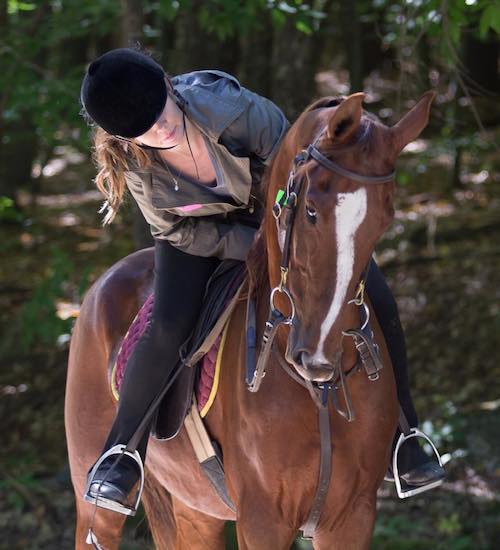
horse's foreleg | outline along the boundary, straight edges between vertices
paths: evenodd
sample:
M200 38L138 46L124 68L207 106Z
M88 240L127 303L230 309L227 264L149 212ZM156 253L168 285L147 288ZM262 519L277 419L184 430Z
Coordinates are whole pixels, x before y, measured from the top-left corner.
M173 497L173 508L177 531L176 534L176 550L220 550L225 547L224 532L225 521L202 513L187 506L178 499Z
M98 548L104 550L118 550L121 541L122 531L126 516L99 508L93 516L94 508L91 504L84 502L80 495L77 495L76 501L77 521L75 535L75 550L90 550L93 548ZM92 535L88 532L92 524ZM90 536L95 546L89 545L91 541Z
M334 528L319 528L314 536L313 543L314 550L368 550L371 544L376 515L376 496L372 491L368 494L360 494L353 498L352 500L335 523Z
M77 506L77 520L75 546L77 550L90 548L85 542L91 524L100 545L108 550L118 548L121 530L125 519L123 515L100 509L94 514L94 506L83 501L83 494L85 489L88 471L100 454L115 414L115 409L108 386L107 368L108 356L107 346L103 336L104 330L97 331L98 324L92 321L92 312L82 311L74 330L71 343L66 390L65 413L66 434L71 475ZM93 309L88 304L87 309Z
M252 504L247 499L243 499L238 504L238 516L236 524L237 532L238 546L239 550L289 550L296 535L296 529L292 526L287 524L275 513L276 509L270 503L268 504L264 501L255 502Z

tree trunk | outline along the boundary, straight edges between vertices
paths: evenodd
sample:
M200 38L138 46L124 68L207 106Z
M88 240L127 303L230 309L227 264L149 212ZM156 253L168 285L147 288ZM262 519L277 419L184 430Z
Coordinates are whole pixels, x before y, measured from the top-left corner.
M143 3L139 0L122 0L122 23L121 27L122 35L122 46L127 47L132 46L138 43L142 45L143 31ZM152 246L153 242L149 226L137 205L134 203L132 212L133 220L133 238L136 249L140 249Z
M273 70L270 53L273 48L273 28L269 9L264 9L261 13L256 28L252 31L241 37L240 41L241 47L241 54L238 74L243 84L250 89L255 92L266 97L271 97L273 86L272 82L273 76Z
M9 123L0 118L0 167L0 195L5 195L14 198L18 189L27 188L35 194L39 188L39 182L33 180L31 174L33 164L37 156L39 148L39 141L31 110L18 105L19 117L15 122ZM42 74L47 66L48 52L43 47L30 58L26 59L20 52L15 51L2 71L14 73L17 71L32 72L31 66L37 67ZM18 19L23 23L19 26L28 39L34 40L41 21L50 14L51 7L48 1L44 1L33 11L18 15ZM0 30L7 45L9 41L9 34L12 30L9 24L9 16L6 10L6 2L1 1ZM7 87L0 95L0 116L6 109L11 98L12 91ZM29 78L35 78L31 73Z
M317 66L317 60L312 59L311 50L313 43L311 37L296 29L294 18L288 17L282 28L275 28L272 65L274 72L272 95L273 99L291 121L295 120L316 93L316 84L314 78Z
M340 9L343 34L343 40L346 50L347 65L350 78L350 93L363 90L362 46L361 29L357 4L356 0L341 0Z
M121 27L122 33L122 47L134 46L137 43L142 43L143 37L143 26L144 22L143 15L143 2L140 0L121 0L122 10L122 23Z
M463 58L464 64L467 70L466 79L470 87L470 93L474 95L484 95L484 91L498 94L500 90L500 79L498 70L498 66L500 46L500 41L491 32L488 40L481 41L474 36L473 32L470 29L463 32Z

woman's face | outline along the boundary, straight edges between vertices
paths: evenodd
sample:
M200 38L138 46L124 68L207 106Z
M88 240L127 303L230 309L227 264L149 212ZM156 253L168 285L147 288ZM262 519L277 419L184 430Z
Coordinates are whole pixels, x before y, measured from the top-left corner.
M183 114L181 110L177 105L174 99L169 93L162 113L156 123L145 133L135 138L139 143L153 147L170 147L181 144L184 138Z

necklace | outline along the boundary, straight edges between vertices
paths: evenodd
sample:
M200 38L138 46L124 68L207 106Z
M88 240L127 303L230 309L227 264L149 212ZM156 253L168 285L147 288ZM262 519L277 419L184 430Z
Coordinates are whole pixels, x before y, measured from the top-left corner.
M189 138L187 131L185 118L185 114L183 112L183 126L190 153L195 166L197 180L199 181L200 178L197 164L193 154ZM180 170L178 170L176 176L174 176L169 166L167 161L165 159L164 164L168 171L174 182L174 191L179 191L179 184L177 179L180 175Z
M167 170L172 178L174 182L174 191L178 191L179 190L179 186L177 178L174 176L167 162L164 162L165 167L166 165ZM179 177L179 172L177 172L177 177Z

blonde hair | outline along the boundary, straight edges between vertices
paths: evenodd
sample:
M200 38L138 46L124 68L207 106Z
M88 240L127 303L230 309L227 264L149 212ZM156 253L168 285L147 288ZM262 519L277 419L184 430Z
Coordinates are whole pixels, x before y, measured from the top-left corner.
M126 185L124 171L129 170L131 165L141 168L150 166L151 160L145 151L133 142L125 142L108 133L100 127L94 129L92 157L98 171L94 181L97 187L106 199L98 213L104 213L103 225L111 223L115 217L119 208L123 201Z
M126 185L124 171L129 170L131 165L137 168L148 168L151 164L151 159L144 150L131 140L126 142L108 133L100 127L96 125L93 136L93 146L92 157L98 171L94 180L97 187L105 197L105 201L98 213L104 213L103 225L111 223L115 217L119 208L123 201ZM165 72L165 80L169 96L175 93L169 75ZM92 120L82 108L82 115L92 124Z

